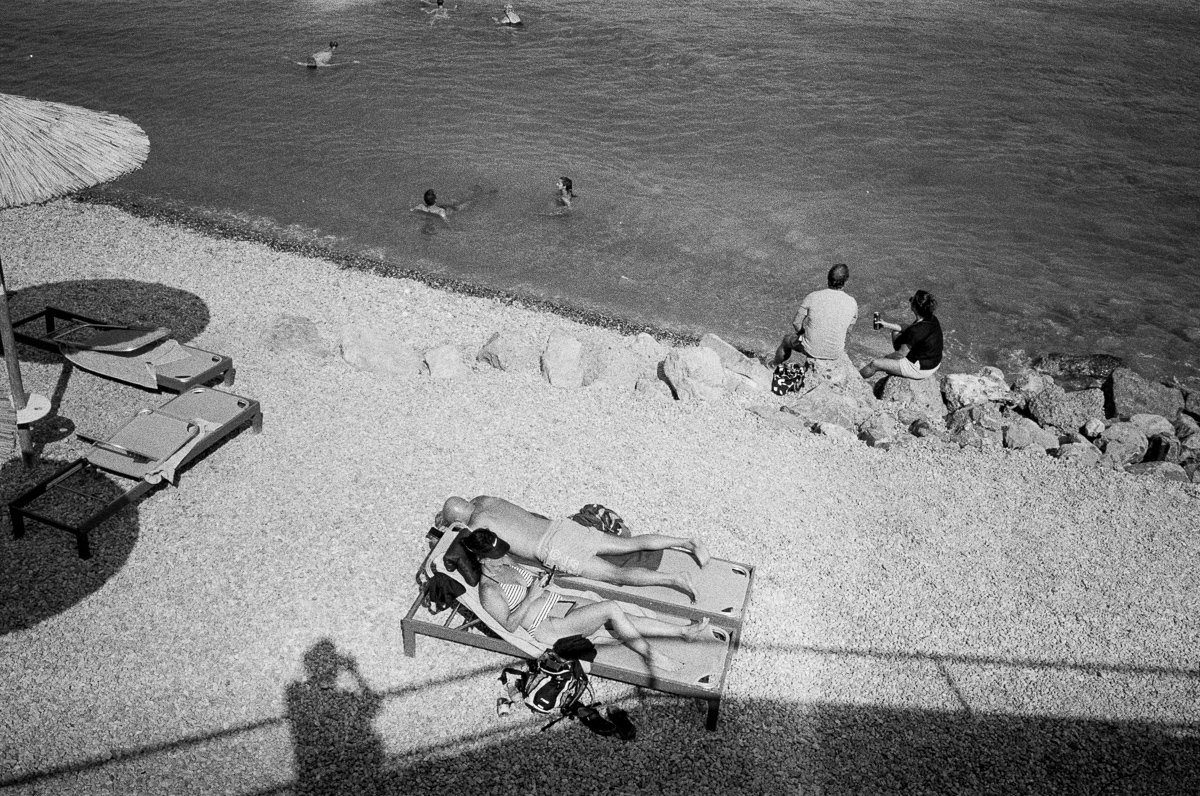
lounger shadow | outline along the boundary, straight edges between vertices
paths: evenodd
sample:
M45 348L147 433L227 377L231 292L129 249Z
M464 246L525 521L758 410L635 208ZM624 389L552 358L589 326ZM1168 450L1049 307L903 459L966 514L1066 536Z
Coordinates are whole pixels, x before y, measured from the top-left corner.
M9 507L14 539L23 537L28 519L74 534L80 558L90 558L89 532L121 509L167 483L175 483L179 472L208 450L248 423L255 434L262 430L262 414L259 401L205 387L195 387L176 396L159 407L140 410L106 439L98 440L79 434L80 438L93 443L84 455L28 489L10 502ZM80 477L86 471L105 473L129 484L116 498L100 497L79 487ZM72 502L86 507L81 518L71 521L51 516L32 504L40 499L53 504Z

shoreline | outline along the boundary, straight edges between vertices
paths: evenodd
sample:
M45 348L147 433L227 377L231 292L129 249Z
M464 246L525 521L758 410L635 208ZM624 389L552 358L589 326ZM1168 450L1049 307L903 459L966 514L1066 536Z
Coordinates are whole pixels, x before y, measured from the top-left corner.
M425 351L450 343L466 358L498 330L536 343L562 329L595 346L623 344L622 335L500 300L459 295L246 241L222 239L106 206L61 202L0 213L0 254L22 302L73 289L93 298L96 317L190 321L188 340L234 358L238 378L230 390L263 402L264 433L235 435L182 473L179 485L150 494L93 533L94 560L80 562L70 536L38 525L15 541L0 513L0 671L12 695L0 727L11 751L0 759L0 787L23 793L296 793L314 789L294 765L299 749L285 694L304 674L305 653L329 638L386 699L366 729L382 760L369 775L385 795L452 792L468 770L479 792L587 791L603 780L617 792L774 793L783 781L812 792L1021 792L1036 782L1055 792L1103 790L1117 777L1139 792L1182 794L1200 790L1200 707L1196 703L1200 576L1194 563L1197 490L1025 453L949 448L924 439L890 452L819 435L789 433L747 412L741 399L690 403L607 387L556 389L533 371L506 372L478 363L459 379L395 376L356 370L329 350L278 350L264 334L280 314L309 317L325 342L357 323ZM566 721L547 734L530 714L495 718L495 679L506 658L424 639L415 658L404 657L399 622L412 602L430 516L450 494L496 494L555 517L595 501L617 510L635 531L701 535L715 555L757 567L744 641L730 671L717 733L707 733L691 704L597 681L597 698L630 710L639 739L621 747ZM59 426L100 433L165 397L64 368L58 358L22 358L28 389L56 395L56 419L38 434L44 462L34 474L7 462L0 499L80 454L83 444ZM335 758L345 750L330 739L313 741Z

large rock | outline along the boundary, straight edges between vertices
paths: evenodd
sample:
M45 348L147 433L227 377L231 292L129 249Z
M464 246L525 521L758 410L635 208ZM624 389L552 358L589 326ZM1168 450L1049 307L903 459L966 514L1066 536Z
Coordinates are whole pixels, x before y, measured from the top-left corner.
M1121 367L1122 361L1119 357L1106 354L1084 354L1049 353L1034 361L1033 366L1036 370L1054 377L1058 383L1079 389L1100 387L1116 368Z
M1105 384L1105 390L1110 402L1112 417L1127 418L1136 414L1158 414L1172 421L1184 406L1184 397L1180 389L1147 380L1128 368L1121 367L1114 370L1109 379Z
M858 437L871 447L887 448L894 444L899 437L906 433L895 418L884 412L877 412L859 425L858 432Z
M999 406L991 403L983 403L963 407L948 414L946 418L946 426L951 433L956 433L970 426L977 426L989 432L994 432L998 435L1008 423Z
M819 383L816 387L798 394L783 406L783 410L804 418L811 424L822 422L836 423L850 429L856 428L871 416L872 410L859 403L855 398L828 384Z
M583 346L578 340L562 331L556 330L550 334L541 356L541 371L544 377L552 386L568 389L582 387L584 374L583 359Z
M807 388L819 383L825 384L848 396L860 404L869 405L874 404L874 395L872 385L862 377L845 352L839 358L832 360L808 359L805 368L805 387Z
M502 332L495 332L476 354L476 359L504 372L535 372L539 365L539 356L534 346L520 341L513 336Z
M810 433L814 427L814 423L792 412L787 411L785 407L781 407L774 405L759 405L748 408L748 411L774 426L798 433ZM853 437L853 433L848 429L844 429L847 434ZM837 424L827 424L832 427Z
M946 414L947 408L943 399L941 387L936 377L917 380L888 376L883 381L880 397L881 401L894 404L898 410L905 408L911 409L932 420L940 419Z
M670 348L647 333L643 332L636 335L630 347L636 353L654 362L656 366L664 360Z
M1128 472L1137 475L1147 475L1166 480L1188 483L1190 479L1187 472L1178 464L1162 461L1155 461L1128 465L1124 469Z
M765 390L770 390L772 372L761 363L747 356L715 334L708 333L702 336L699 342L700 346L712 349L718 356L724 368L732 374L737 383L744 384Z
M725 370L717 353L710 348L698 346L672 348L663 361L663 375L678 400L684 401L699 400L717 400L724 394Z
M333 355L333 346L322 338L314 322L307 317L287 314L281 314L276 316L265 326L260 334L260 342L265 349L278 352L293 351L320 358L326 358Z
M374 325L358 324L344 327L341 336L340 347L342 359L357 370L399 376L415 376L422 371L422 359L410 344L399 340Z
M1160 415L1154 414L1140 413L1129 416L1128 421L1143 431L1148 437L1157 434L1174 434L1174 427L1171 421Z
M1003 372L993 367L985 367L976 374L963 374L959 373L949 374L941 379L941 388L946 406L951 411L976 404L991 402L1010 402L1013 397L1004 376Z
M1099 389L1084 390L1068 394L1062 387L1055 384L1047 387L1029 400L1026 411L1043 426L1049 426L1066 431L1078 431L1089 419L1099 419L1104 417L1104 395Z
M1159 461L1179 464L1183 459L1183 450L1180 440L1171 433L1158 433L1149 435L1147 451L1142 461L1153 462Z
M1053 377L1034 371L1028 371L1019 376L1011 388L1011 401L1013 406L1021 410L1025 410L1030 400L1048 387L1054 384Z
M1083 466L1094 466L1099 464L1101 459L1101 452L1092 444L1085 442L1068 443L1061 446L1052 454L1059 459Z
M1014 414L1007 417L1004 429L1004 443L1005 447L1016 449L1032 448L1044 451L1052 451L1059 448L1059 440L1057 435L1043 428L1031 419Z
M470 374L471 370L463 361L457 347L451 344L444 344L425 353L425 361L431 377L437 379L451 379L464 377Z
M1148 439L1142 430L1132 423L1124 422L1118 422L1109 426L1101 435L1099 439L1099 445L1104 454L1103 458L1115 466L1122 467L1126 464L1140 462L1148 450Z
M659 360L650 358L626 341L622 341L616 344L607 345L590 352L585 361L583 384L588 385L603 383L622 390L635 389L640 378L656 378Z

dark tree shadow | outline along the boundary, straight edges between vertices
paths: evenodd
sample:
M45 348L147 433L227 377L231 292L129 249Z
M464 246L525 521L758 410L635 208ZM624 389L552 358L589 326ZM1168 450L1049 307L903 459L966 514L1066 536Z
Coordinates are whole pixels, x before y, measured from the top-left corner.
M37 522L27 521L25 535L20 539L13 539L10 513L6 510L0 511L0 635L28 628L65 611L99 589L122 568L137 542L139 528L137 507L126 507L90 532L92 557L86 560L79 558L73 534ZM6 503L42 478L48 476L68 462L53 459L41 460L33 469L26 469L18 456L0 466L0 498ZM95 507L82 499L57 491L34 501L33 508L59 520L74 521ZM105 501L116 498L122 491L118 485L99 475L81 475L72 485Z
M18 291L10 300L11 313L15 322L52 306L102 321L134 325L163 326L172 329L172 336L182 344L195 338L207 328L211 317L206 302L195 294L157 283L123 279L96 279L92 280L73 280L29 286ZM49 352L26 345L18 345L19 355L24 361L47 363L62 361L57 352ZM44 333L44 327L35 322L28 327L29 333Z
M285 699L295 752L296 793L306 796L369 796L378 792L378 784L384 760L384 742L374 727L374 720L382 708L383 695L374 691L360 674L353 658L339 653L332 640L320 639L304 655L305 679L291 683L286 690Z

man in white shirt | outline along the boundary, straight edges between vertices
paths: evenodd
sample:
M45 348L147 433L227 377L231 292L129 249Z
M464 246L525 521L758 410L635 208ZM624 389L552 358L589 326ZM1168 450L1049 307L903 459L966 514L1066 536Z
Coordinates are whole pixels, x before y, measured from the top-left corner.
M773 367L788 360L793 351L798 351L807 358L819 360L836 360L844 354L846 336L849 328L857 321L858 307L856 300L844 292L844 286L849 274L846 264L836 264L830 268L827 278L828 288L812 292L805 297L792 323L794 330L783 338L770 365Z

